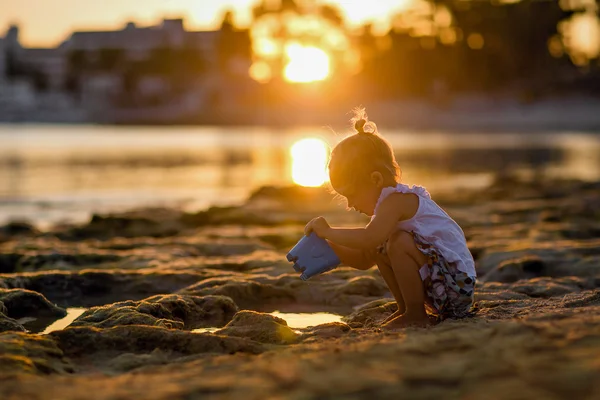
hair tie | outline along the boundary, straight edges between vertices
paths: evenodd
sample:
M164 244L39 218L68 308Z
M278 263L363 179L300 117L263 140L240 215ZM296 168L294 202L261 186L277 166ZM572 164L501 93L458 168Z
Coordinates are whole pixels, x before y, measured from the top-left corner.
M360 134L365 134L364 127L366 123L366 120L364 119L360 119L355 122L355 127L356 131Z

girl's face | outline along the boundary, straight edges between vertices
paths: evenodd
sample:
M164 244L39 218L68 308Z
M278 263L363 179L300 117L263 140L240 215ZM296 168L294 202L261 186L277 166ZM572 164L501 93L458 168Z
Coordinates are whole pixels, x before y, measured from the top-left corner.
M340 192L339 193L347 199L348 207L353 209L368 216L373 216L377 202L381 193L382 187L374 183L370 183L363 185L358 185L355 187L349 188Z

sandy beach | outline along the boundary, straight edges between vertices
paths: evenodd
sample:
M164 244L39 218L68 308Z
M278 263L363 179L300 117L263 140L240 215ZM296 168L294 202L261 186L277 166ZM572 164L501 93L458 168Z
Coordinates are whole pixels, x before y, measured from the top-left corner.
M463 228L479 272L474 317L445 321L431 328L410 328L394 332L381 331L379 322L395 311L395 305L377 269L358 271L343 266L303 283L285 259L285 254L301 236L305 221L316 215L324 215L335 225L365 224L365 218L349 212L325 190L294 187L259 189L241 207L215 207L193 213L170 209L141 209L121 214L95 215L85 224L59 226L43 231L23 222L0 226L0 387L1 399L105 399L284 398L523 399L590 399L600 397L600 193L600 183L536 179L529 181L503 176L485 190L464 191L435 198ZM309 313L323 313L312 327ZM298 312L309 322L298 323Z

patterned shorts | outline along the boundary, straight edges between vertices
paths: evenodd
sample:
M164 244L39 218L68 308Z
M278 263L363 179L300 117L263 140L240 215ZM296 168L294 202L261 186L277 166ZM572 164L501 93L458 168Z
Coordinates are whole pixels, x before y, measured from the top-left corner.
M428 259L427 264L423 265L419 271L424 285L426 296L425 305L428 313L436 317L439 321L450 318L463 318L472 314L471 310L473 305L474 290L476 279L457 269L456 263L447 262L436 248L431 245L416 233L410 232L417 247ZM380 253L385 254L386 242L378 248Z

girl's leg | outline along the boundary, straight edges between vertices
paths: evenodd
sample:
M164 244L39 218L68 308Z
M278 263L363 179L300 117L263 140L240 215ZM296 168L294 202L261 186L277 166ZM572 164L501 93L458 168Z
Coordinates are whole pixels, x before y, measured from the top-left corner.
M401 315L395 317L383 325L383 327L392 329L412 325L426 325L429 321L424 305L425 299L425 292L422 280L419 271L420 267L427 262L427 257L418 250L410 233L403 231L398 231L392 235L388 241L386 248L390 261L391 268L394 274L395 280L400 290L405 306L405 312Z
M386 284L390 290L398 306L398 310L391 315L386 318L382 323L385 323L394 318L403 314L406 309L403 297L397 282L395 275L387 257L378 254L375 258L377 266Z

